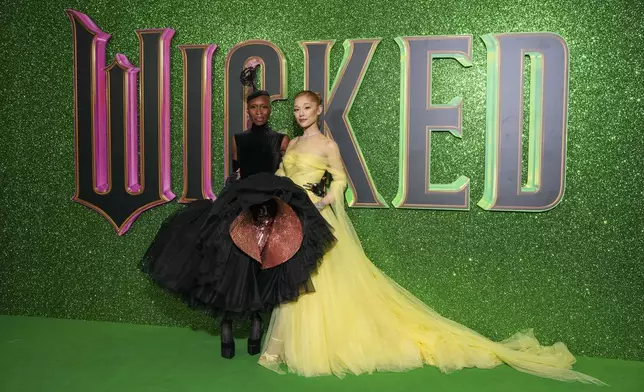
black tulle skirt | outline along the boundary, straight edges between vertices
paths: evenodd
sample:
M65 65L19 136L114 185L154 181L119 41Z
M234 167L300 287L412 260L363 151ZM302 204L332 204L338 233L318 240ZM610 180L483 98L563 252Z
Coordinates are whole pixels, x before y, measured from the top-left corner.
M238 181L228 182L215 201L203 200L193 202L166 219L143 258L142 269L158 285L182 297L191 306L208 308L215 316L224 313L236 315L246 315L253 312L268 312L279 304L295 300L301 294L314 291L310 276L316 269L324 254L336 242L331 228L312 203L304 190L289 179L268 173L260 173ZM302 243L295 255L285 262L269 269L262 269L260 264L241 250L233 241L229 232L231 224L241 213L277 197L293 209L302 224Z

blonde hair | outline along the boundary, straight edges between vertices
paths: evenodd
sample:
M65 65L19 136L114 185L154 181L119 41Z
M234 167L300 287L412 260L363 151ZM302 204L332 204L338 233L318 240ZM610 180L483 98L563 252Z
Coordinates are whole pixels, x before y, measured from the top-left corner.
M310 90L304 90L302 91L301 91L295 95L294 99L296 99L301 96L307 96L313 100L318 106L321 105L321 98L319 94Z

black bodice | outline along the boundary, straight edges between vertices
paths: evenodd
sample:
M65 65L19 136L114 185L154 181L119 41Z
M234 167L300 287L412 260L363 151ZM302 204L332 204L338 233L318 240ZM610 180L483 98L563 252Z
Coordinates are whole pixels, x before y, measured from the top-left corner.
M260 127L253 125L250 129L240 134L236 134L235 139L237 150L237 158L240 169L240 178L244 178L257 173L266 172L274 173L279 167L281 160L281 145L284 135L274 131L267 125L261 126Z

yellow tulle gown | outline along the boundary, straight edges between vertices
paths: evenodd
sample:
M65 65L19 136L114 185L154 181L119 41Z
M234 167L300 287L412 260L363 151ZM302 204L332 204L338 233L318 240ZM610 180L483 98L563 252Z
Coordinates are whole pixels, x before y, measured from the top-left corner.
M436 366L445 373L469 367L490 368L505 363L521 371L539 376L568 381L577 381L603 384L598 379L571 370L575 359L562 342L549 346L541 346L531 331L518 333L503 342L494 342L468 328L441 316L379 270L366 256L344 210L344 191L346 187L346 176L337 147L333 142L329 151L307 151L296 144L286 152L278 174L287 176L300 185L318 182L326 169L334 176L329 192L333 197L332 203L320 212L333 227L337 242L325 256L312 280L316 291L302 296L295 302L284 304L274 310L264 341L259 364L278 373L292 372L304 376L359 374L381 371L404 371L428 365ZM312 201L317 202L321 198L309 192Z

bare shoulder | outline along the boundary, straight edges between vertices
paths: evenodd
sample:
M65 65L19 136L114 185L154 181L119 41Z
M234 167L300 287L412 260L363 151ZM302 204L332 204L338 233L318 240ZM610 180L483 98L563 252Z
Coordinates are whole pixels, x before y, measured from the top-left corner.
M324 142L323 147L327 155L331 155L336 154L339 152L339 148L336 142L329 138Z

